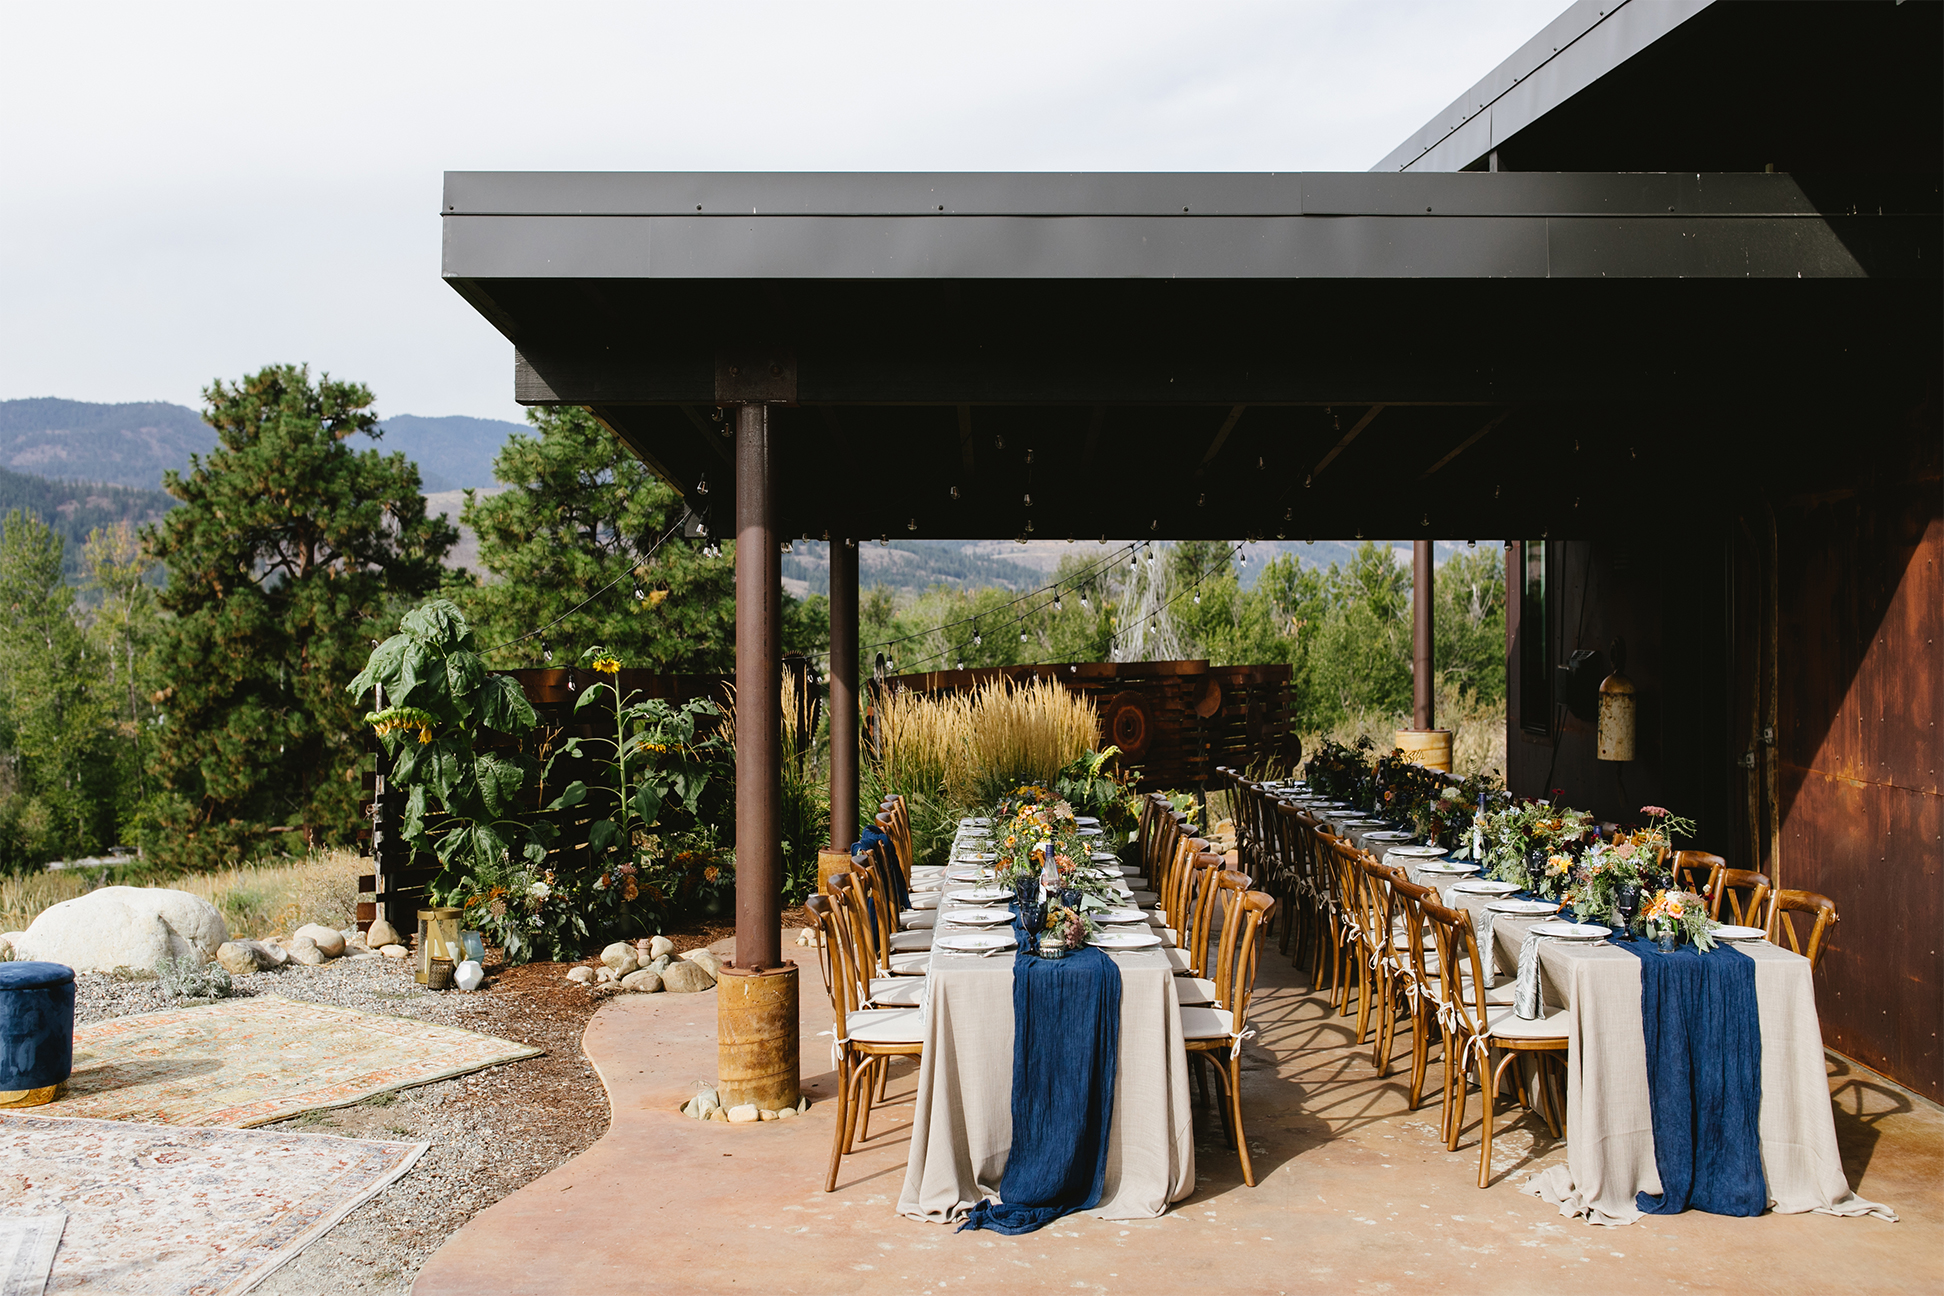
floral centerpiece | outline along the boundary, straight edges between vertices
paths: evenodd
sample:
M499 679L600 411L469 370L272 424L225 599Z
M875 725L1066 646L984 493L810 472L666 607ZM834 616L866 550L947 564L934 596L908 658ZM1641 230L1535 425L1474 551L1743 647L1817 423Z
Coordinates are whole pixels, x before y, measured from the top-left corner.
M1563 900L1571 885L1577 855L1596 838L1597 828L1592 816L1585 812L1529 800L1480 816L1485 856L1481 862L1491 876L1553 900Z
M1090 839L1081 837L1071 804L1038 785L1029 784L1018 787L995 807L994 867L997 885L1015 891L1023 903L1044 904L1041 938L1058 937L1054 943L1068 949L1084 945L1094 926L1084 910L1109 907L1116 901L1110 878L1092 875Z
M1374 764L1369 755L1373 748L1371 741L1366 737L1360 739L1354 748L1331 740L1324 740L1305 767L1305 776L1312 790L1335 800L1361 805L1367 804L1370 796Z
M1566 898L1582 919L1622 927L1628 922L1621 901L1667 885L1670 880L1667 865L1675 835L1692 836L1695 824L1658 806L1644 806L1641 811L1648 816L1647 826L1591 843L1583 853L1574 872L1573 890Z
M1653 897L1640 916L1648 934L1656 939L1663 950L1671 950L1676 941L1683 936L1699 950L1706 953L1715 947L1713 933L1718 925L1709 918L1703 897L1690 892L1665 890Z

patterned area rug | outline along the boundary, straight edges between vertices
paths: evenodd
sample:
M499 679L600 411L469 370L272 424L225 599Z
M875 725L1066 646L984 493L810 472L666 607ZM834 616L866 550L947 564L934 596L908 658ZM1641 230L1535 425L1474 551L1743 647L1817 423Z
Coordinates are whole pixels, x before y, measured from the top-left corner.
M120 1018L76 1029L73 1072L66 1097L38 1110L44 1115L149 1122L168 1125L248 1127L288 1119L306 1111L349 1105L376 1093L422 1084L541 1053L541 1049L455 1028L266 996Z
M68 1213L45 1292L140 1296L234 1296L248 1289L406 1171L427 1146L278 1131L170 1127L0 1112L0 1211L10 1216Z

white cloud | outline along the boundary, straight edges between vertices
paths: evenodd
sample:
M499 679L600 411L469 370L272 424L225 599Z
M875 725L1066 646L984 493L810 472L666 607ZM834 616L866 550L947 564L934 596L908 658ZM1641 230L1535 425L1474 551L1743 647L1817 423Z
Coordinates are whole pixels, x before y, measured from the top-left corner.
M303 360L374 387L382 412L513 417L509 345L438 280L438 204L444 169L903 170L1364 170L1556 14L1565 0L1317 0L1311 3L602 4L258 3L13 5L8 12L8 71L0 96L0 395L195 402L201 385L279 360Z

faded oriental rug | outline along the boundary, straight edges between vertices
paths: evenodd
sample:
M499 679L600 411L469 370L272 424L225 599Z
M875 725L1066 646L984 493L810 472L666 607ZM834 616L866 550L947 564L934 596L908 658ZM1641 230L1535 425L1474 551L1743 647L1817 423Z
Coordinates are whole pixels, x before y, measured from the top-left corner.
M0 1112L0 1215L68 1214L45 1292L140 1296L234 1296L247 1290L407 1170L428 1145L371 1141L295 1132L173 1127Z
M168 1125L249 1127L287 1119L308 1111L349 1105L380 1092L414 1086L541 1053L542 1049L451 1027L266 996L114 1019L75 1029L73 1072L66 1096L39 1110L44 1115L149 1122Z

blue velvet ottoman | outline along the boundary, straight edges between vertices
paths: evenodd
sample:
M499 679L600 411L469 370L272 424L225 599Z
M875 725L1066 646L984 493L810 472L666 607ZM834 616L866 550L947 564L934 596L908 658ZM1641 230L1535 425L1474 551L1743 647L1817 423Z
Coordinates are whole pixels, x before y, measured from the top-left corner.
M73 969L53 962L20 961L0 963L0 1108L36 1106L53 1101L64 1087L72 1068L75 991Z

